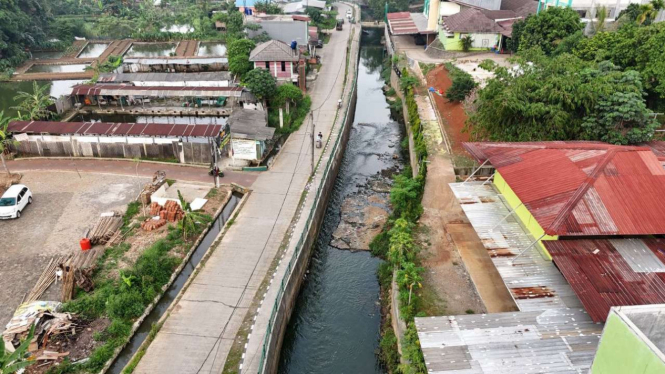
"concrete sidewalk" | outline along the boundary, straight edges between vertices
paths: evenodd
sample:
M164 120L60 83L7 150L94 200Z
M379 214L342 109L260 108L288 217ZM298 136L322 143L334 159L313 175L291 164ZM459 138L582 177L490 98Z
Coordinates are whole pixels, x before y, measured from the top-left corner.
M234 223L229 229L205 265L184 293L136 368L135 373L185 374L192 373L221 373L231 346L259 286L265 277L291 222L311 172L311 122L309 118L297 132L290 136L270 170L260 174L252 186L252 192ZM346 59L345 50L349 36L349 28L332 34L331 40L321 51L323 67L314 86L310 89L316 132L322 131L326 141L331 131L337 110L337 100L341 97ZM315 149L315 158L318 159L323 149ZM341 11L346 12L346 5L340 5Z
M150 177L158 170L166 171L166 178L171 179L207 183L214 183L214 179L208 175L208 168L188 165L163 163L145 162L138 163L132 160L79 159L69 159L65 158L59 159L36 158L7 161L7 166L11 172L40 171L60 171L88 173L111 174ZM256 172L243 172L225 171L225 176L220 179L220 183L228 184L235 183L249 188L260 174Z

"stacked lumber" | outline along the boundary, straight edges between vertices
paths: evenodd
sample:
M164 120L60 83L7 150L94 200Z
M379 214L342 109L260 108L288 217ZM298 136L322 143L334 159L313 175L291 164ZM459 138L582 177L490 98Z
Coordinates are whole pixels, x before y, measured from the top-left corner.
M122 225L122 215L118 212L109 212L107 213L102 213L98 221L90 232L88 236L92 245L107 243L116 232Z
M93 286L91 275L99 257L104 251L100 246L87 251L77 251L75 255L60 263L59 265L63 273L62 278L61 301L65 302L72 299L74 290L76 285L88 292L92 290Z
M56 272L58 265L64 263L69 260L69 256L62 256L58 257L55 257L51 259L40 276L32 290L29 292L24 301L27 302L32 302L38 300L45 291L55 282L56 278Z
M159 218L160 219L147 218L141 225L142 228L146 231L152 231L157 229L165 225L166 225L167 221L165 219Z

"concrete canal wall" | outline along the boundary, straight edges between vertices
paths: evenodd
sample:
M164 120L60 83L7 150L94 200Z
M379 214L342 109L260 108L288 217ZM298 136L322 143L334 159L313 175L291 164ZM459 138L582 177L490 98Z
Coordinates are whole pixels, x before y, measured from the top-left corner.
M286 328L292 313L312 255L312 250L317 239L345 152L350 133L354 120L357 99L356 84L360 43L360 28L356 28L356 34L352 40L349 57L347 82L344 91L344 97L349 97L348 101L344 100L343 110L338 115L343 116L332 132L339 131L339 140L329 156L330 166L324 173L318 187L320 191L316 197L311 210L310 222L303 234L300 252L296 249L292 270L284 276L284 290L276 309L270 336L262 354L263 364L258 373L277 373L281 349ZM321 167L325 167L326 158L321 158ZM317 183L313 183L311 192L316 192ZM306 205L303 214L310 213ZM271 304L263 306L269 308Z

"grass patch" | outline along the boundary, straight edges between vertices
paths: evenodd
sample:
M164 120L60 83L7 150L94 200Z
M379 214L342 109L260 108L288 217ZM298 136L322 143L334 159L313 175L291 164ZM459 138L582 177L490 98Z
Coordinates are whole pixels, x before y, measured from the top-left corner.
M171 179L165 179L165 182L169 187L173 185L176 181L177 180Z

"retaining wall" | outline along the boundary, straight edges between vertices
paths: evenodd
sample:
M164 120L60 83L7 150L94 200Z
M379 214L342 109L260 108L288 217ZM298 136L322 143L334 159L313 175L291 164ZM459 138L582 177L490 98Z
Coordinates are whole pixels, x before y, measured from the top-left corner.
M332 151L334 152L330 157L330 168L321 181L319 200L314 202L311 221L303 235L303 242L301 251L297 253L291 272L285 275L286 280L282 297L279 302L272 326L272 332L265 354L264 364L260 373L277 373L281 349L285 332L292 313L312 255L312 250L317 239L320 228L323 221L342 161L353 122L356 108L357 93L355 89L359 54L359 41L357 45L351 44L351 56L349 66L349 78L352 84L346 83L345 94L351 89L349 102L345 108L346 112L345 121L343 121L339 146Z

